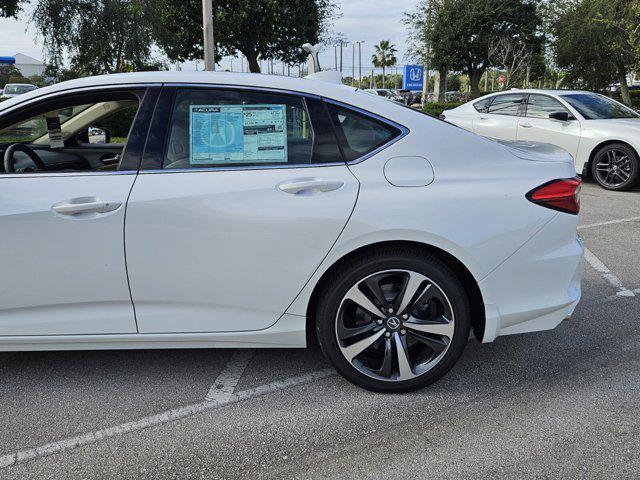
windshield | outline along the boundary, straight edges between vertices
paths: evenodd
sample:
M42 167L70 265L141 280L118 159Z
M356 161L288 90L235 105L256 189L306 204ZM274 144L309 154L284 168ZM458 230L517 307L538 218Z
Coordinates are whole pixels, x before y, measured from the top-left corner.
M26 93L35 89L37 87L30 85L7 85L4 90L4 94L21 94Z
M601 95L595 94L588 94L572 94L562 95L561 97L581 114L586 120L595 119L637 118L639 119L640 115L631 109L611 99Z

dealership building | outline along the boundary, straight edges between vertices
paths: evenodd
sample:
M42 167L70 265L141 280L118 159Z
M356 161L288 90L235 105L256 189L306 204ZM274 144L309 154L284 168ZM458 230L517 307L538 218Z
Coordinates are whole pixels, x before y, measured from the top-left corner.
M15 55L8 57L0 57L0 65L5 65L10 64L15 66L21 73L23 77L28 78L36 75L41 76L44 74L45 66L43 62L27 55L16 53Z

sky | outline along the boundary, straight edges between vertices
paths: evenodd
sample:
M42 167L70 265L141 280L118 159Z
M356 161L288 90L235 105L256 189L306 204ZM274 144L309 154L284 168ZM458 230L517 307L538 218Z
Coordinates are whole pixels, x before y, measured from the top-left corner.
M406 50L406 28L402 22L403 12L414 9L418 0L395 0L391 3L387 0L339 0L335 3L340 7L341 17L334 22L333 30L343 35L346 41L351 42L364 40L362 51L363 74L371 68L371 57L374 45L385 38L396 45L399 64L407 63L404 57ZM30 21L30 8L26 7L18 19L0 19L0 56L22 53L43 61L42 40L37 38L35 30ZM320 62L323 69L334 68L334 48L328 45L320 54ZM352 43L343 47L343 70L347 76L351 74L352 60ZM182 66L182 70L202 69L202 64L189 63ZM230 70L231 58L224 58L219 67ZM240 70L240 60L236 59L232 61L234 70ZM276 64L275 71L281 71L281 65ZM357 45L356 47L356 76L357 74Z

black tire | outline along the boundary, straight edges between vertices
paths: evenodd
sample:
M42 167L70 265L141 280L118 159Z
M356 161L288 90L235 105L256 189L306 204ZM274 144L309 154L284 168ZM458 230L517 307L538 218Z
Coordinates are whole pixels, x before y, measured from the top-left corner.
M397 393L418 390L436 381L448 372L460 357L468 341L471 323L469 302L464 286L450 268L438 258L417 249L402 247L387 247L356 256L340 267L325 283L321 292L316 313L316 329L319 344L324 354L337 371L348 380L354 384L368 390L386 393ZM346 358L340 347L337 332L338 314L345 295L356 285L362 285L362 280L378 274L394 275L386 272L394 270L416 272L436 284L436 288L443 294L451 308L455 323L453 338L448 339L448 346L430 369L416 377L405 380L377 379L363 373ZM410 336L405 328L406 342ZM416 292L415 298L422 296ZM400 362L396 356L396 366Z
M591 163L591 176L602 188L615 191L623 191L632 188L637 184L640 173L640 158L633 148L623 143L616 143L607 145L599 150L595 155ZM610 157L612 154L619 159L626 159L619 168L614 165L610 165L611 161ZM614 172L614 167L618 168L618 172Z

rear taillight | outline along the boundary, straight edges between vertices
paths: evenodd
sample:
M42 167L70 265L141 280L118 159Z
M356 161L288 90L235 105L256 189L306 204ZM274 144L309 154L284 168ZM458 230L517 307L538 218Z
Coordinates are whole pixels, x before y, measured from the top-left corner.
M526 196L531 202L559 211L572 214L578 214L580 209L580 202L579 197L581 181L578 177L567 179L559 179L548 182L530 191Z

